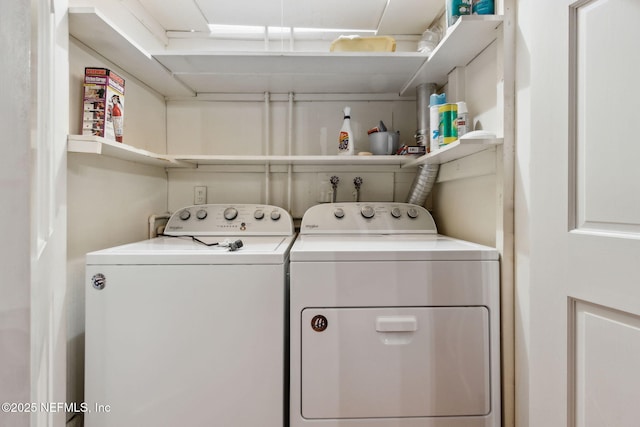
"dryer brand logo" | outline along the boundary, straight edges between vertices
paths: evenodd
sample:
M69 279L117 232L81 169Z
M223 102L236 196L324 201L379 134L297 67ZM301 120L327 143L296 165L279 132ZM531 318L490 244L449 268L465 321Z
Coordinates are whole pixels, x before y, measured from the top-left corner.
M93 276L91 280L92 280L93 287L98 290L103 290L106 284L106 279L105 275L101 273L98 273Z
M311 322L311 326L314 331L318 332L322 332L326 329L328 325L328 321L326 317L321 315L317 315L312 318Z
M319 225L317 224L309 224L305 225L305 228L310 229L314 229L319 228Z

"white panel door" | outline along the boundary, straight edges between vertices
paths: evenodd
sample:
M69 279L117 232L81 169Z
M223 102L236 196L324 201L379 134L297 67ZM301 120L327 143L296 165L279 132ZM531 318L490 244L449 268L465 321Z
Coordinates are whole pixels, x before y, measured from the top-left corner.
M635 427L639 425L640 379L640 169L640 142L637 135L637 116L640 111L640 89L635 82L640 64L640 51L636 48L640 35L640 2L636 0L543 0L535 2L519 2L518 19L521 36L518 48L518 153L522 190L517 196L518 267L516 311L517 426Z
M69 89L67 0L38 0L31 2L31 54L30 71L31 83L29 92L23 92L21 96L29 96L31 100L30 189L30 247L31 252L30 309L30 359L31 393L29 401L40 404L50 402L66 402L66 386L67 346L66 327L67 321L65 305L66 295L66 241L67 237L66 196L66 144L69 131ZM42 407L30 413L30 425L34 427L64 426L67 420L78 414L72 408L68 411L46 409ZM25 167L19 161L17 167Z
M30 347L31 337L30 312L31 308L30 275L30 170L25 167L29 154L30 132L29 100L24 93L29 87L30 54L30 29L27 24L31 13L29 2L0 2L0 52L3 64L0 81L0 91L3 101L0 107L0 126L3 154L0 158L0 230L2 237L0 248L0 271L2 275L0 282L0 402L30 402ZM30 414L0 410L0 426L30 427Z

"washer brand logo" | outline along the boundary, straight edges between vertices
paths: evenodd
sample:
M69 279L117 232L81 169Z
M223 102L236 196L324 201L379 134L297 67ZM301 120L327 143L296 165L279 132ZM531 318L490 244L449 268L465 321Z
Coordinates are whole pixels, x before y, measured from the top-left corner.
M312 229L319 228L319 225L317 224L308 224L304 226L306 227L304 228Z
M328 321L326 317L321 315L317 315L312 318L311 322L311 326L314 331L318 332L322 332L326 329L328 325Z
M181 226L169 226L168 228L171 230L179 230L185 228Z
M98 290L103 290L106 284L106 278L102 273L98 273L93 276L91 280L92 280L93 287Z

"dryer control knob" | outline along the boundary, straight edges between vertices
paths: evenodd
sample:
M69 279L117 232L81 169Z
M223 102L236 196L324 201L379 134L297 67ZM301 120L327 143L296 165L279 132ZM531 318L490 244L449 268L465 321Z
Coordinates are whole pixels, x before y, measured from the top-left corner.
M224 209L223 215L226 220L232 220L236 218L238 214L238 213L237 209L231 207Z
M197 219L202 220L206 218L208 214L206 210L202 209L201 209L197 211L196 214Z
M339 219L342 219L345 215L344 210L341 208L337 208L334 212L334 216Z
M414 208L409 208L407 212L408 216L413 219L417 218L418 216L418 210Z
M391 209L391 215L395 218L400 218L402 213L400 209L401 208L395 207Z
M361 215L365 218L369 219L374 217L375 213L375 211L372 206L366 205L361 208Z
M188 220L191 216L191 214L189 210L185 209L179 213L179 218L184 221Z
M279 211L275 210L271 212L270 216L272 220L276 221L280 219L281 215Z
M264 218L264 214L263 210L259 209L254 212L254 217L256 220L260 220Z

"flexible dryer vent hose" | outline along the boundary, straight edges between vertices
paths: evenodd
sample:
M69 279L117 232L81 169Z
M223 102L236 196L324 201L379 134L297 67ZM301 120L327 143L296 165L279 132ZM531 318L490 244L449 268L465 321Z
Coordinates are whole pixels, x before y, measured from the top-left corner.
M439 164L426 164L418 166L418 171L411 186L407 199L407 203L415 204L423 207L431 191L436 180L439 169Z

